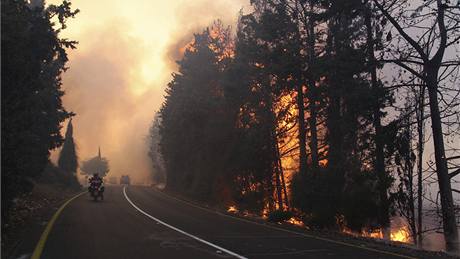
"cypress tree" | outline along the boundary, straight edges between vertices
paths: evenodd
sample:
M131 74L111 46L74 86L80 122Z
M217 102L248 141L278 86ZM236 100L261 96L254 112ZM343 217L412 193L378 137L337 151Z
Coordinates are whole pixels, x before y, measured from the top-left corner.
M65 136L65 140L61 151L59 156L58 165L60 169L67 173L70 173L75 174L78 167L78 156L77 158L75 143L73 137L73 129L72 120L71 118L68 124Z

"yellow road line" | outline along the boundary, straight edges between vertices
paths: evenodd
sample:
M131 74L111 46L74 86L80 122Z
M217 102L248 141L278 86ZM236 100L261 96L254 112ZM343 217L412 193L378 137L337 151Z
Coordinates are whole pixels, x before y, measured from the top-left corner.
M65 202L56 212L48 223L37 244L31 257L31 259L40 259L43 250L49 234L51 231L55 222L66 206L73 200L86 193L86 191L79 194L78 194Z

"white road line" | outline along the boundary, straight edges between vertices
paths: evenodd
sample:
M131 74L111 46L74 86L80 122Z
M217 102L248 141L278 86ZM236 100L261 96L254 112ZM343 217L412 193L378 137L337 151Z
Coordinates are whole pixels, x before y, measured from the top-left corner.
M222 251L237 258L242 259L248 259L248 258L238 254L219 246L195 236L175 227L164 222L159 219L156 218L147 213L134 204L129 198L126 193L126 186L123 187L123 192L126 199L134 208L146 216L155 221L165 226L178 232L194 239L207 245Z
M345 242L317 236L299 232L278 227L253 221L230 215L221 213L204 207L201 207L192 203L175 197L164 193L160 191L154 191L158 193L173 200L176 200L183 203L196 208L200 209L209 213L212 213L236 220L249 223L276 230L297 235L304 237L310 238L337 244L345 246L352 247L360 249L374 252L382 254L386 254L402 258L411 259L416 259L415 257L403 255L392 252L388 252L383 250L366 247L361 246Z

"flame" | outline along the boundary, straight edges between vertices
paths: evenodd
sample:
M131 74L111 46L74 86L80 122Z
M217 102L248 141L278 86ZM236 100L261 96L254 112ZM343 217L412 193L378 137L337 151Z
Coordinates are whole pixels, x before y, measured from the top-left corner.
M361 233L362 236L372 238L379 239L383 239L383 231L381 229L377 229L375 230L363 230Z
M328 160L327 159L323 159L319 161L319 166L322 167L326 167L328 163Z
M290 189L291 180L294 173L298 171L299 164L298 153L298 125L297 123L298 109L296 105L296 92L289 92L280 97L279 102L274 108L275 112L278 116L285 114L279 118L278 124L276 129L277 133L284 132L283 134L277 134L278 149L279 149L281 163L281 167L284 173L286 188ZM290 195L287 196L288 200L290 200Z
M407 243L411 243L410 232L407 226L403 226L401 227L396 229L392 229L390 233L390 240L393 241ZM371 238L378 239L384 239L383 232L381 228L373 230L365 229L363 230L359 233L352 231L346 227L342 229L342 233L345 233L354 236L358 236Z
M179 52L181 57L184 56L185 52L188 51L192 52L195 51L194 45L195 41L193 38L191 41L187 43L182 47L179 48Z
M303 222L297 218L293 217L291 217L287 222L294 225L303 227L305 226Z
M263 219L267 219L270 212L269 208L269 204L267 203L266 203L262 212L262 217Z
M393 231L393 229L390 234L390 239L393 241L408 243L411 241L410 234L410 232L407 226L404 226L400 228Z
M263 68L266 66L264 64L256 62L254 65L255 67L259 68Z
M358 232L353 231L345 227L345 228L342 229L342 233L348 234L353 236L357 236L371 238L379 239L383 239L383 233L381 229L377 229L373 230L367 229L362 230L360 233Z
M227 38L230 36L226 33L226 29L221 23L214 23L208 30L210 39L214 40L219 43L223 45L222 53L219 53L221 46L216 45L216 43L212 43L208 46L211 50L218 54L218 60L220 61L225 58L229 58L234 57L235 54L233 42ZM188 51L190 52L194 52L197 50L195 46L196 46L195 38L194 38L178 49L181 57Z
M232 213L238 213L239 211L236 206L232 205L233 206L229 206L229 209L228 207L227 212Z
M279 99L278 103L275 105L274 110L279 118L278 124L276 129L278 134L277 135L278 148L280 153L281 167L284 173L287 188L289 189L294 173L299 171L299 140L298 136L299 132L298 118L299 108L297 104L297 92L291 91L283 94ZM327 146L319 147L318 151L321 157L327 157ZM326 167L328 162L327 158L322 158L319 162L319 167ZM309 116L307 108L304 113L306 118ZM318 128L318 136L321 136L321 128ZM290 200L290 195L287 196L288 200ZM310 156L308 157L309 161L311 162ZM307 85L303 87L308 89ZM307 144L307 149L309 148Z

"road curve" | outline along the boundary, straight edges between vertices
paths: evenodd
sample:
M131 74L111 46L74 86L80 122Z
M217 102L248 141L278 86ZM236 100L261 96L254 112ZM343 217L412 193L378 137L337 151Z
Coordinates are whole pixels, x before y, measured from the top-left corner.
M166 195L151 188L130 186L124 192L121 186L111 186L106 189L105 200L101 202L93 202L88 195L84 195L71 202L57 219L45 245L41 258L124 258L128 259L159 258L234 258L240 256L239 258L407 258L383 252L369 250L300 235L293 232L288 232L238 219L199 208Z

